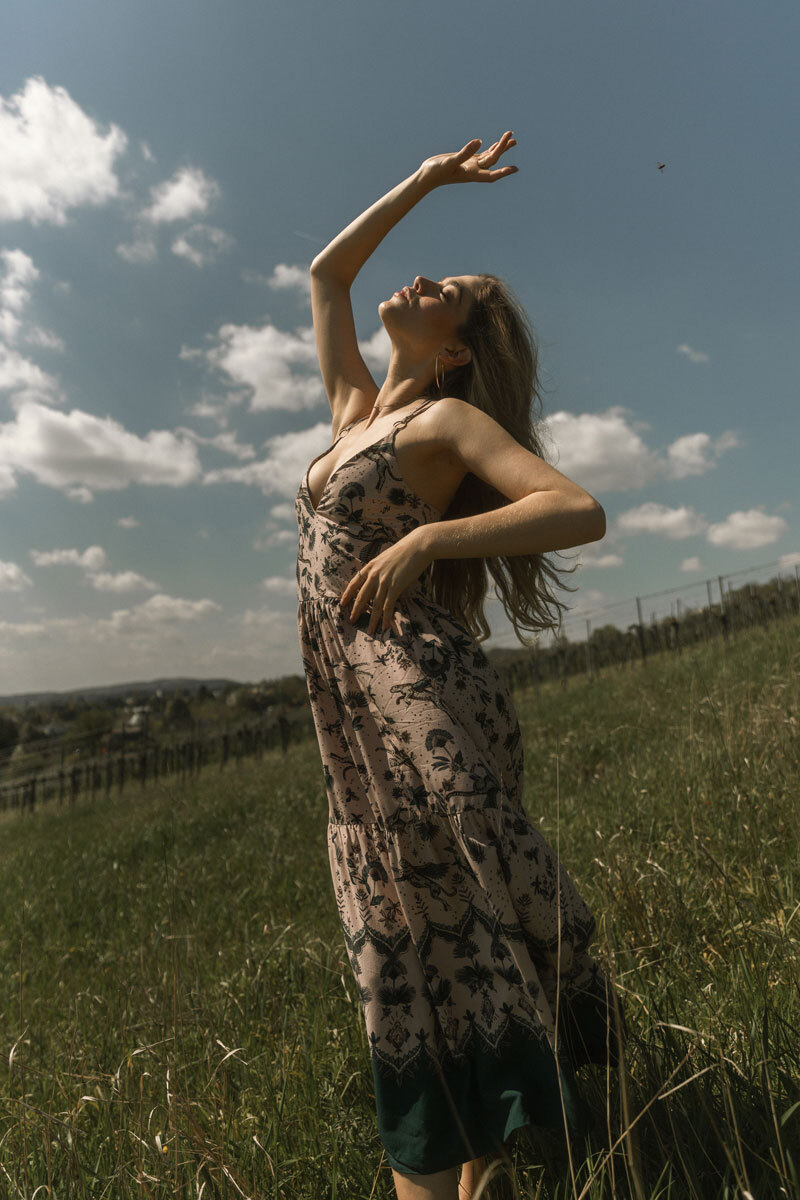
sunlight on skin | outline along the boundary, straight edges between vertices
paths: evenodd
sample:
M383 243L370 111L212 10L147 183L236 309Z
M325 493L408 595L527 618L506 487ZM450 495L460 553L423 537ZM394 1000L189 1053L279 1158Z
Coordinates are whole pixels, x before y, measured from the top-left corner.
M486 1167L486 1158L478 1158L462 1165L460 1179L458 1167L432 1174L409 1176L393 1171L397 1200L472 1200L476 1185Z

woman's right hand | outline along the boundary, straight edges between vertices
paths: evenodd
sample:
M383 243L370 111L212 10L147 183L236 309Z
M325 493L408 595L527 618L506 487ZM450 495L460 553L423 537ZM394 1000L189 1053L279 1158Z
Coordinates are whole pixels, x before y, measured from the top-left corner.
M460 151L432 156L423 162L420 169L423 177L431 186L467 182L492 182L517 172L517 166L509 166L492 169L502 154L511 147L517 144L512 132L508 130L503 136L485 151L480 152L481 139L476 138L467 143Z

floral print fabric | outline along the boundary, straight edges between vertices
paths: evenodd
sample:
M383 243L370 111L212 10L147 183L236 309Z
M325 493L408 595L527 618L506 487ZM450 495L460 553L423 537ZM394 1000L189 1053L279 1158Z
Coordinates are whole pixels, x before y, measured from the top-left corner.
M516 1127L532 1123L581 1128L585 1116L573 1072L584 1062L618 1061L605 976L588 951L596 923L565 867L528 817L522 803L524 756L518 720L510 694L469 630L430 597L426 576L400 597L391 627L368 634L369 608L353 624L338 599L357 568L420 524L443 516L409 489L398 468L394 445L398 430L431 401L425 401L395 424L389 436L357 451L332 472L314 510L306 473L295 500L300 541L297 564L299 638L328 797L328 851L336 903L366 1025L380 1134L391 1167L406 1174L436 1172L496 1149Z

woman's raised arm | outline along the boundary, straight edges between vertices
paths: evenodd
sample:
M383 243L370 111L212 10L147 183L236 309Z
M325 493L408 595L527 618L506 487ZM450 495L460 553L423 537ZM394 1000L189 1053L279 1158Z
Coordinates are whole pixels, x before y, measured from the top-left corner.
M316 256L311 265L311 295L313 320L320 367L333 415L334 426L341 425L345 407L355 391L363 394L363 408L371 406L378 389L359 351L349 293L353 282L360 269L385 236L414 205L435 187L458 182L491 182L517 171L514 166L492 169L502 153L517 143L509 130L485 152L479 154L480 139L472 139L460 151L433 156L425 160L419 168L366 210L340 233Z

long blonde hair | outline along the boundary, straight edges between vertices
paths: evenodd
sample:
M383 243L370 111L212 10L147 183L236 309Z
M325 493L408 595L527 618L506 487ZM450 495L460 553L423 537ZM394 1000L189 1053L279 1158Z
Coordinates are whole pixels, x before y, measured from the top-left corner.
M429 395L454 395L491 416L522 445L547 462L535 425L542 412L537 345L527 314L509 286L496 276L484 274L475 288L469 316L457 335L472 351L471 363L448 370L438 389L434 383ZM480 642L491 635L483 608L488 587L487 570L495 580L495 589L522 645L535 646L536 638L526 639L519 630L523 628L537 632L561 627L561 611L569 607L549 590L548 580L567 591L577 591L558 578L577 569L556 566L541 554L434 560L428 571L432 600L448 608ZM495 509L508 504L508 497L468 471L442 519L456 519Z

